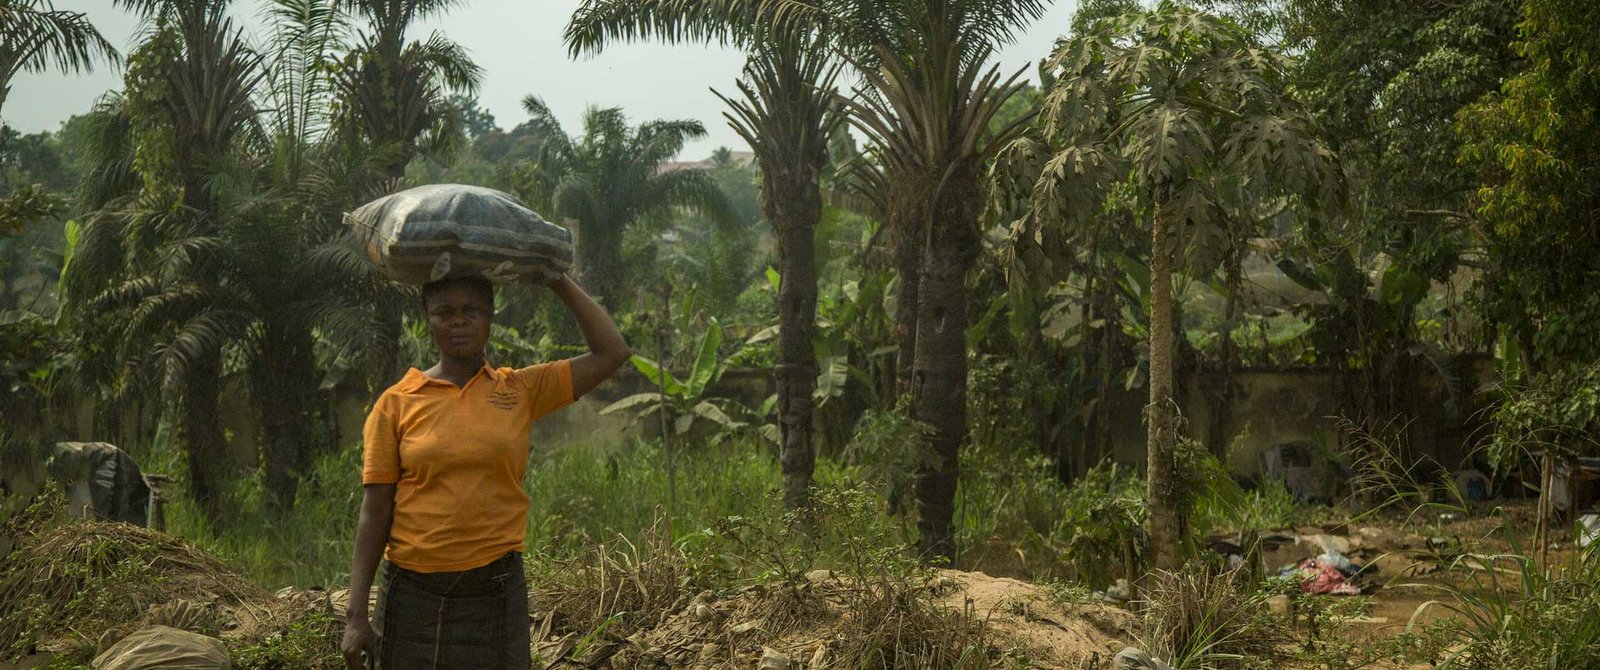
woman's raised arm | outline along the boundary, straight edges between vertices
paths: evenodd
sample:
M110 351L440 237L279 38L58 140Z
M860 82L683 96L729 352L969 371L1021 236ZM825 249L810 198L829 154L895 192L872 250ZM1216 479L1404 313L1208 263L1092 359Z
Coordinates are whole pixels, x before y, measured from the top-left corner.
M576 319L590 351L572 360L573 398L580 397L610 377L631 358L631 352L611 317L570 277L564 277L550 286Z

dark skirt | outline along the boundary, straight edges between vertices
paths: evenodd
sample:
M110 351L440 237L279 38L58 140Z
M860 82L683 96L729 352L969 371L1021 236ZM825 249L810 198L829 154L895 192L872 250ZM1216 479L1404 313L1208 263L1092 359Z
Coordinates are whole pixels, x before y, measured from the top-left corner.
M528 594L520 553L509 553L486 566L462 572L417 573L384 561L373 624L378 637L377 670L528 670L531 666Z

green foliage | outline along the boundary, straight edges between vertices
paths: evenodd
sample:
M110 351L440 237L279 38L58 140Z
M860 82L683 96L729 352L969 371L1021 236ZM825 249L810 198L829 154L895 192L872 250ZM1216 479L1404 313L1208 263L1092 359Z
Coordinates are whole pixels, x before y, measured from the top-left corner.
M56 426L53 420L52 406L65 371L71 368L74 359L56 326L37 317L26 316L15 321L0 323L0 416L6 417L7 426L0 434L0 466L11 472L23 472L43 464L46 445L54 442Z
M781 514L779 503L766 494L779 476L777 464L748 442L736 440L717 446L683 450L676 454L678 508L665 510L668 486L663 451L630 445L576 445L536 456L526 486L532 502L529 524L529 548L531 553L559 557L620 535L639 540L661 512L670 512L674 527L685 534L710 527L718 519L735 515L776 520Z
M1464 167L1480 171L1481 182L1473 200L1492 265L1482 286L1486 313L1515 329L1536 365L1553 368L1592 361L1600 352L1592 335L1600 319L1600 263L1590 251L1600 245L1600 235L1593 223L1600 207L1593 185L1600 173L1600 141L1592 130L1600 111L1600 53L1591 31L1600 19L1600 7L1580 0L1524 0L1515 46L1525 68L1461 114L1456 128L1464 140L1459 159Z
M92 70L96 61L104 60L114 64L117 59L117 51L89 22L85 13L57 9L47 0L10 0L0 12L0 109L3 107L14 76L20 72L42 72L52 69L70 73Z
M234 667L240 670L337 670L347 667L338 650L339 641L338 634L344 625L322 611L310 611L297 618L281 631L276 631L255 645L230 648L229 655Z
M260 477L237 477L225 495L227 525L213 527L205 511L188 496L175 496L187 483L182 479L167 488L166 517L169 531L221 560L253 583L269 587L330 588L347 583L361 496L361 451L358 445L350 445L315 459L293 514L275 514L268 503L269 494ZM155 452L143 465L153 472L182 472L181 453L169 448Z
M1143 526L1146 514L1145 489L1140 474L1107 461L1088 470L1067 492L1061 503L1061 514L1055 533L1064 560L1072 565L1076 579L1095 588L1106 588L1118 574L1131 580L1142 572L1146 541Z
M527 203L551 215L557 223L572 225L582 243L577 246L578 264L585 271L584 283L614 310L631 301L630 261L624 255L624 236L635 224L657 222L677 208L693 209L718 223L733 226L740 222L709 172L699 168L663 169L678 155L687 141L705 136L703 124L692 120L657 120L630 127L621 108L590 108L584 116L583 135L569 135L542 100L530 94L522 103L531 118L527 125L536 151L535 159L517 166L516 190Z
M603 415L633 410L635 421L642 423L651 418L665 414L665 420L672 422L671 434L680 436L689 433L697 421L703 419L715 424L727 435L749 427L749 419L765 417L765 412L756 412L731 399L712 397L708 392L728 368L728 360L719 358L718 352L723 343L723 330L719 323L713 319L697 346L694 360L687 379L680 382L668 368L650 359L637 355L632 357L632 364L659 390L639 393L616 401L599 411Z
M1526 387L1509 386L1506 396L1493 413L1495 431L1486 451L1492 466L1502 472L1512 471L1544 450L1551 450L1565 458L1600 453L1600 442L1594 438L1594 427L1600 424L1600 363L1580 366L1575 365L1537 376Z
M1272 478L1249 490L1243 490L1227 479L1218 479L1197 502L1193 521L1197 536L1209 530L1257 531L1297 527L1305 521L1309 510L1296 501L1284 482Z
M474 95L481 78L482 69L472 61L467 50L435 31L424 40L407 40L407 34L414 23L442 13L450 5L429 0L355 0L338 6L367 22L366 29L359 31L356 43L332 69L339 100L332 121L340 140L348 146L361 145L378 178L400 178L415 154L439 156L454 153L466 139L464 110L448 96L452 93Z
M53 217L64 209L65 203L61 198L36 186L25 186L10 193L0 200L0 230L9 235L21 234L30 224Z
M1126 181L1145 216L1157 205L1178 224L1190 249L1185 255L1192 267L1205 275L1221 259L1215 244L1226 242L1226 230L1252 220L1252 211L1279 198L1294 197L1317 217L1336 212L1341 196L1338 167L1312 119L1289 97L1285 70L1289 61L1232 22L1167 1L1157 9L1092 23L1093 31L1061 42L1046 65L1055 82L1043 100L1038 135L1017 140L1007 149L1008 163L996 169L1032 190L1032 216L1020 236L1049 255L1059 255L1074 229L1044 231L1041 226L1093 219L1106 207L1112 184Z
M912 419L902 410L885 410L869 409L861 417L840 456L841 460L856 467L865 481L878 484L890 510L903 511L911 509L914 475L919 468L928 466L932 460L927 441L929 427Z
M1452 614L1436 626L1454 635L1460 644L1443 654L1436 667L1470 670L1526 670L1581 667L1600 655L1600 548L1600 544L1573 553L1565 565L1538 567L1532 558L1515 554L1487 557L1488 570L1471 570L1468 583L1435 585L1441 597L1420 607L1410 624L1413 628L1425 609L1438 608Z

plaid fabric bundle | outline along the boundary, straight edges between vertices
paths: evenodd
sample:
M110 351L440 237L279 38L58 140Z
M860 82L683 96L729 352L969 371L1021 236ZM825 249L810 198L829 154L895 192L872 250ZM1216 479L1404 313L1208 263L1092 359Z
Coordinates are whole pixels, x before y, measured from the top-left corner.
M471 185L438 184L418 187L379 198L346 214L346 222L351 225L371 260L393 280L413 284L466 275L481 275L496 283L551 284L571 268L573 256L571 232L544 219L503 192Z

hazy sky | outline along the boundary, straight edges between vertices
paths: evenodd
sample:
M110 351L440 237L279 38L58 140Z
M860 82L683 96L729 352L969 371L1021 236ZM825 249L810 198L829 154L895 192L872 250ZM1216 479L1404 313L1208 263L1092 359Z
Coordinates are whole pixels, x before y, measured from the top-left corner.
M688 145L682 159L700 159L719 146L744 146L722 117L723 104L708 89L730 92L744 60L740 52L729 49L637 43L611 47L598 56L569 60L560 40L565 21L581 0L465 0L463 6L442 17L431 18L412 33L415 40L426 36L428 30L439 30L468 49L484 72L479 98L501 127L510 129L526 118L519 104L524 95L538 94L551 106L569 132L577 132L586 105L621 106L635 122L658 118L695 118L706 124L708 138ZM56 129L67 117L87 111L103 92L121 88L121 70L103 67L88 75L22 74L16 78L4 111L4 121L25 133ZM1028 66L1028 77L1034 77L1033 63L1048 55L1056 37L1066 32L1077 0L1058 0L1045 16L1001 52L1001 62L1010 69ZM126 55L138 31L138 19L105 0L54 0L56 9L86 12L96 27ZM259 17L262 0L234 0L234 12L247 32L258 33L266 27Z

